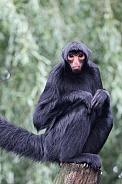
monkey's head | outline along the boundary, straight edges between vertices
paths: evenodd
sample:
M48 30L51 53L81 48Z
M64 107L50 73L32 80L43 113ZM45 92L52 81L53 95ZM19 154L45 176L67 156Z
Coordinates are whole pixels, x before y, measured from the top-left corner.
M63 60L64 60L67 68L68 66L70 70L74 73L81 73L79 72L83 69L82 68L87 62L90 58L91 54L91 52L83 43L79 42L74 41L76 42L71 42L67 45L66 46L63 50L62 53Z

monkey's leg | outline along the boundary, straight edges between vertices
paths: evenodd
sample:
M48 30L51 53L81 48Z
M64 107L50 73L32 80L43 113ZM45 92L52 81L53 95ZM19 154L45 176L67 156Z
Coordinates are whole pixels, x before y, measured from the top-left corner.
M12 124L8 122L4 119L0 117L0 147L8 151L12 151L12 152L17 154L23 156L30 158L37 161L41 161L43 157L44 152L43 149L43 136L45 135L35 135L23 129Z

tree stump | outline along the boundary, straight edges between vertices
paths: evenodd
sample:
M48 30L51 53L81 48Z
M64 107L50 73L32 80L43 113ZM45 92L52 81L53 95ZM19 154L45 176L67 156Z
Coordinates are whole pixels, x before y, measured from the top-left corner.
M96 171L91 168L85 168L83 164L79 164L72 163L68 164L63 164L63 166L61 168L59 173L56 177L53 183L54 184L100 184L100 182L101 170Z

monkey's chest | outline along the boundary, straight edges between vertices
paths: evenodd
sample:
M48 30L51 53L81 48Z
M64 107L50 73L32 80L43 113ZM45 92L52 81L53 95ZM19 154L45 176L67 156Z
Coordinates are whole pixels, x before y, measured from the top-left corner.
M86 79L88 78L82 78L84 79L79 78L81 79L73 79L75 80L68 79L65 81L63 81L62 89L63 93L66 93L70 91L75 91L79 90L86 91L92 94L94 94L96 89L95 88L94 81L90 78Z

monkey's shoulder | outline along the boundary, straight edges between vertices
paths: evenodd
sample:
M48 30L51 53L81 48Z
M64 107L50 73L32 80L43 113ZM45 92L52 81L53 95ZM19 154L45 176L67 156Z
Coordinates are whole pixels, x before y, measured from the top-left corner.
M87 68L88 66L88 71L90 72L92 76L95 76L95 79L97 75L99 78L100 74L100 71L98 66L93 62L89 60L88 63Z
M64 67L63 62L59 62L61 63L56 64L52 69L49 75L49 78L51 78L55 79L61 76L63 69L63 65Z
M61 71L63 67L63 62L59 62L61 63L56 64L52 69L50 73L50 74L54 74Z
M99 70L99 69L97 65L97 63L96 65L93 61L89 60L88 63L89 68L95 69Z

